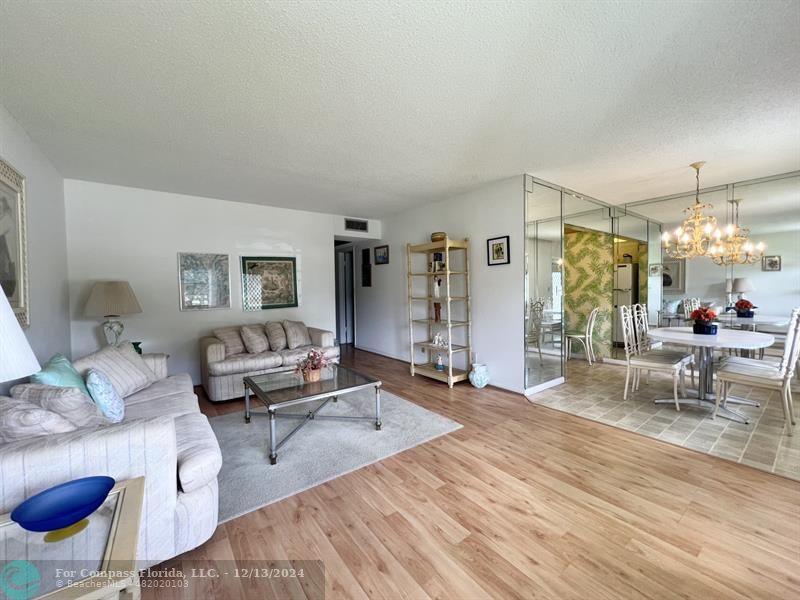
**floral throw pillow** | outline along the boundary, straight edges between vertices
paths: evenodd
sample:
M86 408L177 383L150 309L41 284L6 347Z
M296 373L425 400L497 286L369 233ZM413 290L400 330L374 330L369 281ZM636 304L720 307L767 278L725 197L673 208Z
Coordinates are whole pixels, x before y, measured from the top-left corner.
M124 402L121 395L117 391L109 378L103 372L93 369L89 369L86 379L86 385L92 399L107 419L113 423L117 423L123 420L124 416Z

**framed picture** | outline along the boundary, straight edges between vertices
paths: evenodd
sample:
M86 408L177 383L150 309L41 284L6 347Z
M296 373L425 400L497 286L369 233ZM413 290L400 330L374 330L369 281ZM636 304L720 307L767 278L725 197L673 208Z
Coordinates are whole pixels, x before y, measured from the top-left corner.
M762 259L762 271L781 271L782 261L780 255L771 255L769 256L764 256Z
M677 260L664 260L662 266L662 285L663 293L668 294L681 294L685 293L685 275L686 263L684 258Z
M503 236L501 237L492 238L487 240L487 261L489 266L497 265L510 264L510 240L509 236Z
M183 252L178 254L179 272L180 310L184 311L218 309L225 309L230 308L230 289L229 258L228 254L194 253Z
M374 248L374 259L375 265L389 264L389 247L387 244L382 246L378 246Z
M372 274L371 253L369 248L364 248L361 252L361 283L362 287L372 287Z
M25 178L4 160L0 159L0 286L21 326L26 327L30 325L26 214L25 187Z
M298 295L295 257L241 257L243 309L251 311L298 306Z

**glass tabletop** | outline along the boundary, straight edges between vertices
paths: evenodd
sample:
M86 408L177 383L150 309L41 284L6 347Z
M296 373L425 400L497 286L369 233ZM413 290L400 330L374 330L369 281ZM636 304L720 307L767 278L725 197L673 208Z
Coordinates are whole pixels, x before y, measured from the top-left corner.
M117 510L120 505L118 492L112 492L98 509L86 519L68 528L49 533L26 531L15 522L8 519L0 524L0 556L6 565L11 561L27 561L33 565L40 577L40 583L37 595L41 595L63 587L63 579L68 578L76 581L88 578L103 566L116 521Z
M332 365L322 370L320 380L315 382L306 382L300 373L291 372L271 373L245 378L245 383L261 401L269 405L281 404L336 395L337 392L344 392L368 386L381 385L379 380L356 372L348 368L337 365Z

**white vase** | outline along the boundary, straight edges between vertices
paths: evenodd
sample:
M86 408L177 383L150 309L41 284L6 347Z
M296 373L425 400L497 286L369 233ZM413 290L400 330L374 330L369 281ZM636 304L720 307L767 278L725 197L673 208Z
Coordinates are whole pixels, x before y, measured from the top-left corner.
M473 386L477 388L482 388L489 384L490 378L488 368L485 364L478 363L474 363L469 375L469 379Z

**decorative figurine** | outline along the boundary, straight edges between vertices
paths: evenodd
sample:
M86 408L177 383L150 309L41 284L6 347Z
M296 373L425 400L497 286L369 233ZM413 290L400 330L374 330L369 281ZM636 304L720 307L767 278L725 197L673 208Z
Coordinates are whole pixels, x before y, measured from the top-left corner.
M440 371L444 371L445 367L443 363L442 355L437 353L437 357L435 366L435 370Z
M440 287L442 282L441 278L434 276L433 281L433 295L434 301L433 305L434 309L434 322L441 322L441 304L438 300L441 296L441 292Z

